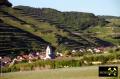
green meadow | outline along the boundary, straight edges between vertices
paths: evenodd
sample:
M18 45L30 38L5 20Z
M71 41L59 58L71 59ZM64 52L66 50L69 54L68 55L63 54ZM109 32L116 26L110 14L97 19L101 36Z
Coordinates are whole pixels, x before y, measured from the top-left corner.
M98 67L100 66L87 66L83 67L80 67L66 68L55 69L45 70L29 71L19 72L14 72L3 74L3 78L1 79L110 79L108 78L99 77L98 74ZM120 68L120 65L117 66ZM112 79L114 78L109 78Z

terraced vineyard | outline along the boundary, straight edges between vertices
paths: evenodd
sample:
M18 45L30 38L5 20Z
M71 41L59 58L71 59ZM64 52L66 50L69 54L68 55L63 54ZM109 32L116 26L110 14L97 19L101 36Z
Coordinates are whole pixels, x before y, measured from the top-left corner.
M70 34L66 37L64 37L61 36L57 39L61 38L62 39L63 38L63 41L60 43L64 43L63 44L68 46L69 47L77 49L80 49L82 46L83 48L87 47L85 48L90 47L98 46L100 44L96 44L99 43L98 41L97 43L95 42L99 39L96 39L92 40L93 38L92 39L87 37L86 35L86 37L82 35L81 37L81 35L77 35L71 32L68 27L67 27L63 24L58 23L58 22L47 19L41 16L41 13L37 14L36 15L36 11L33 11L33 13L28 13L28 12L21 9L15 8L16 9L19 11L22 16L30 16L39 22L46 22L52 25L56 25L54 26L58 29L61 29L65 31L63 32L67 32ZM110 46L110 43L100 40L102 41L101 44L102 45L104 46L105 43L108 43ZM91 40L93 41L90 41Z
M0 51L3 52L7 52L19 50L44 50L48 44L55 48L59 49L59 46L62 45L70 49L72 49L89 48L99 46L112 46L112 44L110 42L104 41L100 39L95 37L91 37L91 35L86 35L83 33L76 34L73 30L73 32L71 32L70 27L67 26L67 25L59 23L59 22L47 19L40 15L41 14L28 13L21 9L17 8L11 8L5 7L1 9L0 10L0 20L1 18L0 27ZM0 54L3 55L3 53Z
M3 52L13 50L21 50L28 49L32 49L32 43L35 43L39 46L35 47L38 48L40 51L41 47L43 49L45 49L46 45L48 44L50 43L48 43L41 38L33 35L32 34L22 30L18 28L13 27L3 23L0 23L0 52ZM0 53L0 55L3 55L7 53L5 53Z
M18 11L24 16L30 16L36 20L40 22L47 22L51 24L56 26L56 28L61 29L67 32L69 32L69 35L67 36L68 38L66 42L69 42L68 39L74 40L74 41L78 42L79 45L75 46L73 44L72 48L78 48L78 49L82 47L87 47L102 46L111 46L112 44L106 41L104 41L100 39L95 37L91 37L90 33L88 36L83 33L78 33L82 35L78 35L74 32L75 31L71 32L70 27L69 27L64 24L62 24L56 21L51 20L42 16L43 15L45 14L42 13L42 9L36 10L35 8L33 11L33 9L29 7L25 7L29 9L22 9L24 8L17 6L19 7L14 9L20 10ZM72 45L71 42L67 44L71 46ZM61 36L60 38L62 38ZM30 11L27 11L28 10Z

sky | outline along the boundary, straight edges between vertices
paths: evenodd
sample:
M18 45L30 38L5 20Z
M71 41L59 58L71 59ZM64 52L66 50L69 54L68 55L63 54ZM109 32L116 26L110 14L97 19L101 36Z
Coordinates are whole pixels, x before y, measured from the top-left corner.
M14 6L21 5L34 7L39 8L51 8L56 9L60 11L72 11L83 12L94 13L96 15L109 15L116 16L120 16L120 8L119 10L120 6L120 0L9 0L13 5Z

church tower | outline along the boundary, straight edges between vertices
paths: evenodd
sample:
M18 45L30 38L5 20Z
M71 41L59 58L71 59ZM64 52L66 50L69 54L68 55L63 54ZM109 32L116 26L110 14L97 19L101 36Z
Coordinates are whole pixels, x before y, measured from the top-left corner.
M44 58L49 59L51 59L50 54L51 56L52 51L50 47L51 46L47 46L46 51L46 57Z
M53 52L51 47L49 46L47 46L46 51L46 55L45 59L54 59L55 57L55 56L54 52Z

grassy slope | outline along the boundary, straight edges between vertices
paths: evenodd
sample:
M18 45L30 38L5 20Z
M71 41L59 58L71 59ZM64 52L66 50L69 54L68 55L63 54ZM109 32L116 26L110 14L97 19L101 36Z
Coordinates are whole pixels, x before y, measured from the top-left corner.
M113 44L120 45L120 41L119 43L120 40L118 39L111 38L115 36L115 32L116 34L119 33L120 33L119 29L120 31L120 27L117 26L120 26L120 19L111 19L108 21L112 22L110 23L105 26L98 26L87 29L87 31L94 33L96 33L96 35L97 37L102 39L113 43Z
M63 30L58 31L57 27L56 29L54 25L50 25L49 23L45 22L39 22L36 20L28 16L24 16L20 15L19 11L17 11L11 8L5 8L4 11L5 11L24 21L29 24L22 24L16 21L11 19L10 17L6 17L2 18L4 21L6 23L15 27L17 27L24 30L29 32L33 34L43 38L45 41L49 42L54 46L58 45L57 44L57 38L54 36L56 36L55 33L59 34L63 36L67 36L67 33L62 31ZM47 31L50 30L54 32L44 34L40 32L44 32ZM31 26L34 25L34 27Z
M102 78L98 77L98 67L100 66L86 66L88 67L84 67L70 68L57 69L53 70L47 70L35 71L21 72L17 72L4 74L4 79L105 79L107 78ZM120 65L117 66L120 67Z
M96 41L88 38L85 38L88 36L79 36L76 38L75 36L74 38L70 35L69 34L68 32L64 31L61 29L56 28L56 26L54 25L50 25L50 23L46 22L40 22L31 17L26 15L24 17L22 14L20 10L15 10L11 8L4 8L4 11L7 12L12 15L23 21L25 21L25 22L23 25L21 22L11 19L11 17L3 17L2 20L4 20L5 23L10 25L21 29L31 33L34 35L38 36L42 38L46 41L52 44L52 46L57 47L58 45L58 37L57 39L56 34L60 35L64 37L66 37L70 39L74 39L72 40L82 43L85 43L84 46L86 43L92 43L92 45L96 44L94 45L98 44L93 41ZM105 30L106 31L99 35L105 35L103 34L107 31ZM45 33L47 32L45 31L53 31L51 32ZM108 34L109 34L109 32L105 33ZM83 38L84 37L84 40L82 40ZM96 26L95 29L96 31ZM100 29L102 28L97 28ZM93 27L92 29L94 29ZM91 44L87 44L89 45Z
M85 18L85 17L89 19L88 20L90 20L92 22L94 22L94 20L91 20L93 19L91 18L95 19L95 17L93 18L93 17L91 14L92 18L88 17L86 16L89 16L90 14L89 15L84 13L80 14L82 15L78 14L78 17L81 17L82 19L81 20L77 20L77 17L75 20L74 16L76 16L77 14L75 15L73 11L73 14L72 12L70 13L64 13L69 16L64 16L67 20L70 19L68 20L70 21L59 22L65 24L69 26L69 23L71 27L72 26L71 28L67 28L67 30L69 30L73 32L79 32L77 33L81 32L79 27L79 31L76 26L81 26L81 24L84 23L84 20L86 22L85 23L81 28L83 27L87 27L84 25L91 24L92 23L88 23L90 22L88 21L86 21L86 19ZM110 29L107 30L106 28L100 28L102 27L96 28L92 27L91 26L93 33L95 29L96 31L101 30L99 31L103 32L96 36L99 37L102 39L102 40L110 42L117 44L119 42L115 40L107 37L105 36L109 36L107 35L111 34L111 31L107 31ZM50 20L53 20L49 18L56 18L54 17L59 18L59 19L63 16L61 15L58 14L62 14L58 12L58 13L57 17L55 16L57 13L56 9L54 14L54 10L53 9L53 13L47 9L46 8L45 13L43 9L43 14L41 14L45 16L44 17ZM26 9L25 12L28 12L28 14L37 15L40 16L38 15L39 13L39 12L42 13L39 11L36 11L38 10L33 8L29 9L26 8L30 8L31 7L25 7ZM96 40L91 39L87 36L84 35L84 33L81 34L83 34L82 38L83 36L86 40L87 38L87 41L94 43L96 45L98 44L94 42ZM76 39L72 37L73 39L78 40L80 40L78 39L80 38ZM24 8L22 6L21 5L21 9L22 7L23 9L24 10ZM77 21L79 21L77 25L76 24ZM106 38L104 40L104 35ZM94 26L94 23L91 25ZM70 20L71 18L73 21ZM105 21L101 22L104 23L104 22ZM101 24L102 23L98 24L101 25ZM90 33L89 35L91 36ZM20 9L20 5L19 7ZM37 14L36 12L37 12L38 12ZM65 27L67 27L66 25ZM75 29L74 27L75 25ZM32 11L34 12L31 12ZM85 20L84 19L83 21L84 18Z
M90 40L89 38L87 41L85 37L84 41L79 40L84 38L80 38L80 37L77 39L76 39L72 37L71 37L69 33L65 31L62 30L64 29L59 29L55 27L57 26L53 25L49 24L51 23L45 22L40 22L29 16L22 14L20 10L15 10L11 8L4 8L4 11L8 12L9 14L13 15L21 20L26 22L26 24L22 24L19 22L15 20L12 20L11 17L7 17L1 18L5 21L4 22L12 26L17 27L28 32L32 33L34 35L38 36L42 38L46 41L52 44L52 46L57 47L58 45L58 37L57 39L56 34L61 36L63 37L67 37L69 39L73 39L75 41L79 41L77 42L83 43L85 41L87 44L89 39ZM49 33L47 33L45 32L48 31L53 31Z

